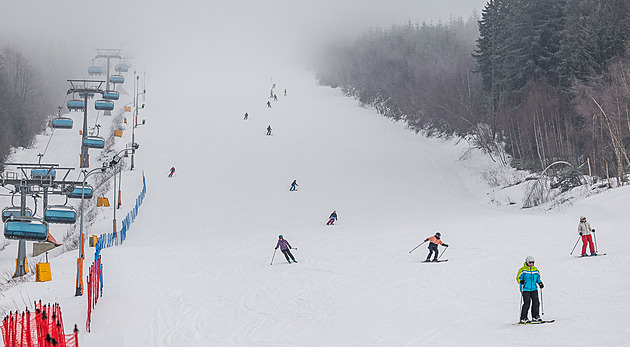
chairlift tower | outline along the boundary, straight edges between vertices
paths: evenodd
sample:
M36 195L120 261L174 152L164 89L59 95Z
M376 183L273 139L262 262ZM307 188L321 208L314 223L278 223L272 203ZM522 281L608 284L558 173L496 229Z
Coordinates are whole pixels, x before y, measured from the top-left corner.
M103 94L102 85L105 81L89 80L68 80L71 86L67 93L68 94L81 93L84 98L84 106L83 110L84 112L82 132L82 141L80 159L80 168L85 168L89 167L88 151L89 147L85 145L85 140L87 136L88 127L87 116L87 101L89 93L98 93Z
M34 221L41 221L33 215L29 216L26 204L28 195L35 196L42 194L44 197L44 205L43 209L47 208L48 196L50 194L66 195L68 190L75 186L82 184L82 182L67 180L68 175L75 168L62 168L57 164L45 164L39 163L35 164L21 163L1 163L1 166L15 166L19 172L12 172L10 176L8 173L0 173L0 186L10 185L14 186L14 191L20 194L20 216L14 216L17 221L25 221L29 218ZM13 278L19 277L25 275L28 271L26 259L26 241L34 241L34 239L22 238L18 237L10 237L18 240L18 253L16 261L16 268ZM40 240L45 240L48 238L48 231ZM7 228L5 224L5 237ZM10 218L7 222L13 221ZM59 175L64 172L64 175ZM33 214L37 212L36 209Z
M96 49L97 53L94 59L106 59L107 62L106 67L106 91L110 91L110 59L123 59L120 55L121 49ZM106 116L111 116L111 111L105 109L104 114Z

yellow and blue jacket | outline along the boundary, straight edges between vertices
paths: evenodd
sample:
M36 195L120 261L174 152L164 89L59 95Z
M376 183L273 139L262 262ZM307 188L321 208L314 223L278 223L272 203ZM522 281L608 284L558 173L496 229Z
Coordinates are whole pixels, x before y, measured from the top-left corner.
M517 274L516 279L517 283L519 283L520 289L521 292L526 291L537 291L537 284L542 283L540 274L538 269L534 266L528 266L527 263L524 263L524 266L520 268ZM524 284L520 284L521 280L524 280Z

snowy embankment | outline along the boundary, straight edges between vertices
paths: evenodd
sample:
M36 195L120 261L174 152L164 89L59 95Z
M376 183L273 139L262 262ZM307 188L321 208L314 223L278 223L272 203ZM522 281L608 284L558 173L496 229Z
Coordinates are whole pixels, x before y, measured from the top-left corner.
M134 199L141 187L140 169L147 177L147 197L124 245L103 250L104 292L92 315L92 333L80 332L81 345L92 346L504 346L627 345L626 302L628 291L628 228L623 217L630 204L628 188L616 189L578 202L559 213L493 205L491 189L481 177L498 165L476 151L468 152L467 144L421 137L342 96L338 90L317 86L309 74L299 71L281 71L265 77L251 76L246 81L207 72L210 76L198 85L192 78L175 90L171 79L151 81L146 108L141 114L148 124L137 129L138 152L135 171L123 173L124 198ZM3 305L27 298L61 302L66 323L85 324L86 298L74 297L75 252L52 259L53 282L25 283L4 292ZM520 296L514 276L528 254L535 256L545 284L543 300L545 316L557 322L541 326L517 326ZM609 253L604 257L578 260L568 254L577 239L578 216L586 215L597 232L599 250ZM438 230L449 247L440 264L421 264L427 253L425 244L410 254L410 250ZM298 264L288 264L279 252L269 266L279 233L292 244ZM109 232L112 210L105 210L89 233ZM16 247L13 242L3 253L3 263L10 264ZM266 106L272 83L277 83L278 101ZM328 216L335 209L340 217L334 227L325 225ZM299 186L295 193L287 189L295 178ZM166 176L171 165L177 168L174 179ZM273 136L264 135L269 124L273 129Z

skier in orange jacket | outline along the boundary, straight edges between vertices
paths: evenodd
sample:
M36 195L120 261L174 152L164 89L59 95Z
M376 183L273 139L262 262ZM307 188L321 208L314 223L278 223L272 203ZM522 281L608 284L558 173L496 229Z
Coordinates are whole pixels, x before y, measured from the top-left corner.
M443 245L444 247L448 247L448 244L443 243L440 239L441 235L438 231L435 235L424 240L426 241L430 241L428 249L429 249L429 253L426 259L427 263L429 261L432 255L435 251L435 255L432 261L437 261L438 255L438 245Z

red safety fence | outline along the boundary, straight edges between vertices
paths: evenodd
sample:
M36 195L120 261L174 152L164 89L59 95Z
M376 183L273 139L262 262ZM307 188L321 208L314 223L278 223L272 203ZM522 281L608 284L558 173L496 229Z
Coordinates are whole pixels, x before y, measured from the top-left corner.
M96 304L100 295L101 291L101 279L102 273L101 258L99 257L90 267L88 276L87 277L88 306L87 311L86 330L90 333L91 316L92 310Z
M74 332L66 335L64 332L62 314L59 304L49 305L42 305L41 301L35 304L35 313L30 312L28 309L22 313L17 312L11 313L4 318L1 328L4 345L8 347L78 347L78 329L75 324Z

